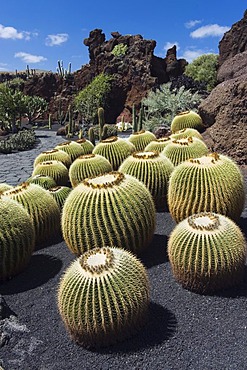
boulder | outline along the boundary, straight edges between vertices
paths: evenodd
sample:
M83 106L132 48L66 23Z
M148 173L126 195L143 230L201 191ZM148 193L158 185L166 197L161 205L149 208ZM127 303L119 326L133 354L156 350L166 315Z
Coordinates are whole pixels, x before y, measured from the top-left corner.
M239 53L232 57L226 60L225 61L219 68L217 74L217 78L218 82L222 82L233 78L239 77L245 74L247 74L247 49L245 52Z

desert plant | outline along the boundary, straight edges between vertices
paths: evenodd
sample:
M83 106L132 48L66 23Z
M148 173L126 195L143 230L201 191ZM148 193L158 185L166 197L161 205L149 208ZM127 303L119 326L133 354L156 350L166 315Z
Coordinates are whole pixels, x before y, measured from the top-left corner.
M71 62L69 62L67 70L66 68L64 68L63 62L62 60L58 60L57 72L61 77L65 78L69 75L71 74Z
M143 151L148 144L152 141L156 139L155 135L151 132L146 130L142 130L140 131L134 132L128 137L128 141L134 145L136 149L136 151Z
M105 139L112 136L117 136L118 132L116 125L108 124L104 124L104 130L106 130L106 132L104 134L102 139ZM92 139L93 140L100 140L100 132L99 134L100 128L98 124L97 125L91 126L88 131L89 140L93 143ZM91 140L90 137L90 131L91 133Z
M56 186L54 187L48 189L48 190L52 197L54 198L58 205L60 210L62 211L63 206L65 201L72 189L68 187L64 186Z
M62 230L65 242L71 251L77 255L81 254L97 245L106 246L117 246L131 251L137 254L142 252L152 239L155 228L155 206L151 194L144 184L132 176L117 172L111 172L105 174L85 179L72 190L65 202L62 214Z
M245 194L243 177L240 170L233 160L226 156L215 153L209 155L187 160L176 167L171 175L168 192L168 200L170 213L177 223L195 213L206 212L213 212L221 214L238 221L243 209L245 200Z
M197 130L198 131L202 131L205 127L199 114L191 110L189 111L185 111L177 114L173 119L171 123L171 129L172 133L175 133L180 130L187 128L192 128Z
M72 162L79 156L84 154L84 150L80 144L74 141L66 141L57 145L54 149L56 149L61 150L65 152L70 156L71 162Z
M217 75L218 59L218 55L214 54L204 54L195 59L185 67L185 75L186 75L192 78L196 81L202 82L206 84L207 90L210 91L216 86L217 82Z
M51 177L55 180L56 184L60 186L64 186L68 185L69 179L69 173L68 169L62 162L55 160L49 160L47 161L41 162L36 165L33 170L32 175L33 176L38 175L42 175Z
M200 293L212 293L218 290L228 288L237 284L243 279L246 256L246 247L244 238L240 229L232 220L220 214L204 212L190 216L178 224L172 232L169 239L168 246L168 253L173 273L177 281L184 287L190 290Z
M26 107L25 114L26 112L28 119L28 123L31 124L35 123L36 120L41 117L43 113L47 110L48 104L45 99L42 98L38 96L31 96L26 95L24 96L24 100Z
M111 53L115 56L117 57L121 57L125 55L127 51L128 47L126 44L120 43L116 45L115 45Z
M5 183L0 183L0 194L7 190L9 190L13 188L13 186L8 184L4 182Z
M40 163L45 161L56 160L61 162L68 168L69 168L72 162L70 157L69 154L62 150L55 149L51 149L51 150L44 151L42 152L35 158L34 163L34 168Z
M170 139L173 139L178 140L184 138L191 137L195 137L201 140L203 140L203 138L201 134L196 129L190 128L184 128L170 135Z
M24 269L28 263L34 250L35 236L34 226L28 212L17 202L7 197L0 196L0 217L1 221L0 226L0 253L1 257L0 266L0 282L16 275Z
M7 138L0 141L0 153L10 153L14 151L21 151L28 150L32 149L35 145L36 141L35 133L34 130L25 130L15 133L17 134L12 134L8 137Z
M108 346L131 336L146 322L150 298L150 292L148 276L144 267L140 261L133 255L129 252L115 247L105 247L101 248L95 248L85 253L78 258L69 266L60 282L58 292L58 306L61 317L72 339L81 345L88 348L97 347Z
M79 144L80 144L84 152L83 151L83 155L85 154L89 154L93 152L94 146L91 141L84 138L82 138L75 141Z
M25 182L39 185L40 186L47 190L57 185L55 180L51 177L46 175L37 174L37 175L29 177Z
M161 138L153 140L145 147L144 151L157 151L161 153L166 146L167 146L167 144L171 142L171 137L161 137Z

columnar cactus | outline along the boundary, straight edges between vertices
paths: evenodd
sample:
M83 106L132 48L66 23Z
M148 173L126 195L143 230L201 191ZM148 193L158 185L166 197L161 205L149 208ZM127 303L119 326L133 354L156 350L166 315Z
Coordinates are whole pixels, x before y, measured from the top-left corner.
M195 213L206 212L213 212L222 214L234 220L238 220L242 212L244 206L245 198L244 184L243 177L240 170L233 160L226 156L214 153L198 158L191 159L182 163L174 169L170 179L168 191L168 203L170 212L175 221L178 222Z
M136 151L143 151L145 148L151 141L156 140L156 139L155 135L151 132L146 130L142 130L140 131L134 132L128 137L128 141L134 145L136 149Z
M171 137L170 136L168 137L162 137L158 139L156 139L152 141L145 147L144 151L148 151L146 152L153 151L157 151L161 153L164 149L171 141Z
M57 185L64 186L68 185L69 177L69 171L68 169L62 162L54 160L50 160L50 161L41 162L37 164L32 173L32 176L38 175L42 175L52 177L55 181Z
M54 148L66 152L70 157L72 163L78 156L85 154L84 153L84 151L81 145L78 143L74 141L66 141L59 144Z
M48 190L52 197L54 198L58 205L60 210L62 210L64 203L67 197L71 191L72 189L68 187L64 186L58 186L51 188Z
M35 236L34 226L28 212L17 202L9 198L2 195L0 198L0 253L1 258L0 261L0 282L16 275L24 269L28 263L31 257L34 248Z
M57 185L55 180L52 177L44 175L38 174L37 175L29 177L25 182L39 185L40 186L47 190L50 188L54 187Z
M72 162L70 156L64 151L56 149L51 149L53 150L49 150L42 152L35 158L34 163L34 167L36 167L39 163L47 161L54 160L62 162L67 168L69 168Z
M69 177L71 184L73 188L77 186L82 180L88 177L96 176L100 174L112 171L112 166L108 160L104 157L98 154L87 154L79 157L74 161L69 170Z
M71 191L64 204L61 223L64 239L67 245L72 252L79 255L97 245L108 246L117 246L131 251L137 254L141 253L151 240L153 236L155 228L155 206L151 194L144 184L132 176L118 172L110 172L105 174L90 178L85 179Z
M105 247L101 248L95 248L85 253L75 260L67 269L59 284L58 295L58 306L61 317L72 339L83 347L90 348L98 348L104 346L108 346L128 338L138 331L147 319L150 297L149 280L145 269L141 262L133 255L129 252L119 248L111 247Z
M92 142L84 138L82 138L77 140L76 139L76 143L80 144L80 145L82 148L84 152L83 154L88 154L92 153L92 152L94 148L94 146Z
M126 158L132 153L135 151L135 147L131 143L126 140L116 137L118 136L113 136L101 141L95 146L95 147L93 151L94 154L96 154L100 155L104 157L109 161L112 166L113 170L117 170L122 162Z
M184 138L191 137L195 137L201 140L203 140L203 138L201 134L196 129L190 128L184 128L170 135L170 138L173 139L178 140Z
M166 203L168 184L169 179L174 167L171 161L161 153L153 151L148 152L136 152L124 160L123 164L119 167L119 171L133 176L144 183L152 194L155 204L157 208L163 207Z
M48 240L59 233L60 233L60 211L58 206L56 202L53 198L48 192L40 186L35 184L22 183L22 184L4 192L3 195L8 197L18 202L26 209L29 214L34 225L35 233L35 241L36 245Z
M194 137L187 137L189 138L185 138L177 140L173 140L166 146L162 152L162 153L170 159L174 165L175 166L190 158L195 158L206 155L208 153L208 149L205 143L201 140Z
M202 119L199 114L193 111L184 111L175 116L171 124L171 129L172 133L176 133L175 132L185 128L193 128L199 131L202 131L205 127L203 124Z
M0 194L1 194L5 191L10 189L14 187L13 186L6 183L0 183Z
M243 277L246 255L246 247L244 238L238 226L230 219L222 215L210 212L212 213L201 213L190 216L178 224L173 231L170 236L168 244L168 254L174 276L177 281L184 287L190 290L200 293L210 293L233 286L239 283Z

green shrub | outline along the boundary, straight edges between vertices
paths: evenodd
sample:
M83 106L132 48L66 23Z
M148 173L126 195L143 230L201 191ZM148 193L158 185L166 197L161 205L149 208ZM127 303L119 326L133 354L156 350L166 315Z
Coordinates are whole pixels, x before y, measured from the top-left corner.
M35 136L35 132L32 130L26 130L22 131L19 131L18 133L10 135L7 139L0 140L0 153L6 153L4 154L10 153L14 151L22 151L32 149L35 145L36 140Z
M115 46L112 51L111 53L115 56L118 57L124 56L126 53L128 46L122 43L116 45Z

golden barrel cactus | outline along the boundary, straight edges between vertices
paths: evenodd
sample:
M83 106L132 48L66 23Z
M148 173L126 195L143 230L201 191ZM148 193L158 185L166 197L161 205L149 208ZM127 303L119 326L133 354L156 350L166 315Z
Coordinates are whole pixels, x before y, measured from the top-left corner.
M69 168L72 162L70 156L64 151L56 149L51 149L53 150L49 150L41 152L35 159L34 162L34 169L39 163L44 162L54 160L62 162L67 168Z
M193 128L200 132L201 131L205 128L205 127L199 114L191 110L189 111L185 111L178 114L173 118L171 125L171 129L172 133L174 133L180 130L187 128Z
M156 136L151 132L147 130L139 130L141 131L134 132L128 137L128 141L134 145L136 149L136 151L144 151L146 146L152 141L156 139Z
M171 142L171 138L170 136L168 137L162 137L158 139L153 140L145 147L144 151L157 151L161 153L163 150L167 145L167 144Z
M54 160L50 160L50 161L41 162L37 164L35 168L33 169L32 176L39 175L49 176L50 177L54 179L57 185L64 186L68 185L69 179L69 171L68 169L62 162Z

